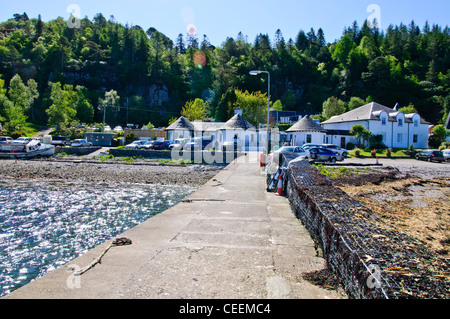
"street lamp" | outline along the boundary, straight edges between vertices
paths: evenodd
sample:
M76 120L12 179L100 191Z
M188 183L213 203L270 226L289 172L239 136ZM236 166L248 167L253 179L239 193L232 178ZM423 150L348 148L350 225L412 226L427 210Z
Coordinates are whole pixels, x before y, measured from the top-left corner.
M268 104L267 123L267 141L266 154L268 157L270 145L270 141L269 137L270 133L270 129L269 125L270 125L269 121L270 111L270 73L267 71L265 71L254 70L249 72L249 74L253 76L259 75L265 73L268 75Z

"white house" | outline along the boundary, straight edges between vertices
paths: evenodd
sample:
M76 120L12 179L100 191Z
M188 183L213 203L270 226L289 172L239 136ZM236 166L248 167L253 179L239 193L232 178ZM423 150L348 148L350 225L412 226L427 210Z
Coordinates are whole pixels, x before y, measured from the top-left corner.
M332 117L328 120L322 123L322 127L327 131L326 143L339 145L342 147L351 142L356 144L356 141L349 132L354 125L361 124L375 135L383 135L383 142L386 146L394 148L407 148L412 144L414 148L428 148L428 131L430 123L421 119L420 115L416 113L410 114L405 114L399 111L395 108L393 109L374 102L372 102L346 113Z
M224 142L235 142L242 147L243 150L248 150L257 144L257 137L256 128L243 118L241 112L238 110L236 114L228 121L221 126L217 133L218 137L217 140L220 148Z
M327 132L320 124L313 120L309 116L305 116L299 121L286 131L287 135L287 141L293 146L301 146L306 143L321 144L326 143Z
M224 142L235 142L242 147L243 150L249 150L258 144L258 135L256 131L256 128L243 118L240 110L238 108L235 115L228 122L206 122L196 121L192 122L185 118L181 117L166 129L166 133L167 139L171 140L180 138L201 137L209 137L213 140L215 147L221 149Z

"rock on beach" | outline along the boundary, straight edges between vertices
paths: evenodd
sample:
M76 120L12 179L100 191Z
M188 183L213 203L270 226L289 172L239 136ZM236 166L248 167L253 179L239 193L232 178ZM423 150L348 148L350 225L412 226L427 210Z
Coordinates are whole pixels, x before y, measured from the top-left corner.
M136 183L170 185L177 185L198 186L202 185L217 174L223 167L198 165L175 166L169 165L134 165L118 163L93 163L82 162L32 161L0 160L0 178L43 179L53 179L97 183L111 182L112 183Z

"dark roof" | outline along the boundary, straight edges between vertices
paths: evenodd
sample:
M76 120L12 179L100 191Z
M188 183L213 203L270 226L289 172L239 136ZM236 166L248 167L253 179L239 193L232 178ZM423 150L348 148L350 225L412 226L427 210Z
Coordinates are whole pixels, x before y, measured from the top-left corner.
M169 126L166 130L185 130L194 131L195 129L194 125L187 119L185 117L181 116L181 117Z
M286 131L287 132L297 132L301 131L314 132L327 132L326 130L308 116L305 116L299 121Z
M227 129L231 130L236 129L241 129L246 130L250 129L254 129L256 128L252 125L239 114L236 114L228 121L223 125L222 129L228 130Z

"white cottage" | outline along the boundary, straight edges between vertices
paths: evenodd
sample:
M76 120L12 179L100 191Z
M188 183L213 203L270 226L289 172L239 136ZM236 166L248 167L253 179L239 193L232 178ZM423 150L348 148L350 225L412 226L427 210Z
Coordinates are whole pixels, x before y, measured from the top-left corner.
M430 123L421 119L420 115L416 113L410 114L405 114L399 111L395 108L393 109L374 102L372 102L346 113L332 117L328 120L322 123L322 127L328 132L326 143L344 146L349 142L356 143L356 141L349 132L354 125L361 124L375 135L382 135L384 144L389 147L396 148L407 148L412 144L414 148L428 148L428 131Z
M200 137L206 137L211 138L216 148L221 149L224 142L235 142L242 147L243 150L250 150L252 147L257 145L257 135L256 128L243 118L238 109L236 113L228 122L206 122L196 121L192 122L185 118L181 117L166 129L166 137L170 140L181 138Z
M287 141L293 146L301 146L307 143L318 144L322 144L326 143L326 139L327 131L318 123L312 119L308 116L305 116L299 121L286 131L287 135Z
M194 125L187 119L182 116L178 119L168 127L166 129L166 137L168 140L183 139L194 137L194 133L195 129Z
M256 146L257 140L256 128L243 118L241 114L237 112L230 120L223 124L218 133L218 141L221 148L224 142L235 142L242 147L243 150L249 150L251 146Z

